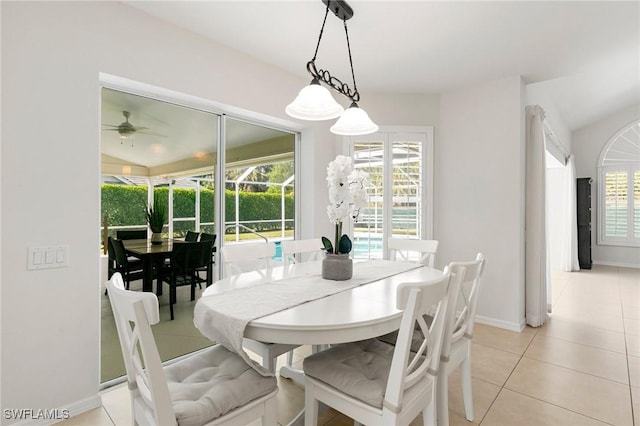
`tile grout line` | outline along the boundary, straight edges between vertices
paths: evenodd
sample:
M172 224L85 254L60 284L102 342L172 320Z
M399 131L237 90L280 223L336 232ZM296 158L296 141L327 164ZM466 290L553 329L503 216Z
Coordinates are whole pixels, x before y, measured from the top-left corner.
M525 397L533 399L542 403L556 407L561 409L578 415L584 417L592 419L600 423L612 425L612 423L591 416L574 410L567 407L564 407L537 397L512 389L506 388L508 391L516 393Z
M526 352L539 332L540 328L536 328L535 332L526 347L520 355L520 357L515 365L501 386L499 391L496 396L491 402L484 415L480 421L478 422L478 426L482 425L482 424L494 405L498 398L501 394L505 388L506 384L520 363Z
M624 320L624 302L622 292L620 274L620 270L619 266L616 270L617 284L620 296L620 302L622 313L622 323L624 335L624 341L625 345L626 357L627 376L629 383L629 396L631 408L631 415L632 423L636 426L636 414L634 408L633 399L632 382L630 369L629 354L629 348L627 338L626 324Z
M633 399L631 387L631 382L629 366L628 346L626 340L626 328L623 333L625 337L625 355L627 366L627 372L629 381L628 385L606 378L567 367L529 357L531 359L543 363L555 366L586 375L605 380L609 382L629 387L631 408L631 418L634 425L636 425L633 406ZM519 394L559 408L606 424L612 424L601 419L595 418L587 414L575 411L567 407L564 407L556 404L519 391L508 388L505 389ZM505 387L507 382L521 361L525 356L526 352L532 343L541 328L537 328L536 333L525 350L499 392L487 411L487 415L495 401ZM588 347L590 346L575 342L559 338L555 338L557 339ZM618 288L619 286L619 271L616 267L616 275L618 278ZM621 299L622 304L622 294L619 292ZM608 352L618 353L620 352L609 351ZM554 337L552 336L544 335L547 337Z
M625 360L627 364L627 373L628 383L624 383L610 378L587 372L575 369L571 367L566 366L542 359L535 358L531 356L522 355L530 359L543 363L561 368L578 373L598 378L615 384L619 384L624 386L631 385L631 381L629 369L628 355L624 353L619 352L611 351L605 349L587 345L577 342L575 342L552 336L546 335L542 335L546 338L550 338L577 345L592 349L599 350L607 353L620 355L624 356Z
M584 417L591 418L599 422L608 423L602 420L594 418L588 415L555 404L505 387L507 383L521 362L530 346L531 346L534 340L539 334L541 327L535 328L535 333L522 353L514 367L500 388L500 390L489 406L485 414L478 424L481 425L491 410L498 398L505 388L510 391L539 401L574 413ZM537 360L534 358L529 358L531 359L551 365L556 366L580 373L606 380L613 383L622 384L609 379L569 368L541 360ZM626 340L626 332L622 332L625 337L625 345L627 366L627 370L629 382L628 387L631 394L631 381L629 369L628 348ZM630 394L632 422L635 426L635 420L633 408L633 398ZM616 273L618 288L620 290L619 268L616 268ZM563 339L558 339L588 347L590 346ZM620 298L622 304L622 293L619 291ZM558 298L558 303L560 300L560 295ZM546 336L550 337L554 336Z
M540 328L536 328L536 332L520 357L520 358L507 378L489 407L485 415L479 425L482 423L488 414L491 408L504 389L541 402L576 414L581 416L586 417L605 424L611 424L611 423L601 420L580 412L575 411L567 407L561 406L549 401L515 390L506 387L506 384L513 373L524 357L526 352L529 348L538 334ZM563 368L580 373L598 377L600 377L561 366L557 367ZM529 358L546 364L557 366L556 364L551 363L541 360L537 360L534 358Z

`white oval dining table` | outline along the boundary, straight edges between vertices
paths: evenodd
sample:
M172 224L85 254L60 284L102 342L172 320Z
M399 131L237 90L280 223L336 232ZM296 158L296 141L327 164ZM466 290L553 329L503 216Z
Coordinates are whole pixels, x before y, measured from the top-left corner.
M244 333L244 337L264 342L301 345L310 344L314 345L333 344L362 340L388 333L399 328L402 312L396 308L396 290L401 283L406 282L424 281L436 278L443 273L439 270L425 266L421 266L398 274L383 278L321 298L307 302L255 319L248 323ZM216 281L204 291L202 297L225 292L231 289L250 287L261 284L265 279L255 272L250 272ZM314 261L294 264L286 274L283 267L274 267L269 281L272 282L288 278L288 285L296 286L296 279L303 280L311 273L320 273L321 261ZM354 263L354 272L360 264Z
M398 329L402 318L402 312L396 308L396 290L401 283L407 282L426 281L441 276L442 271L417 264L415 268L373 281L324 297L303 303L254 319L248 323L244 331L244 337L264 342L301 345L326 345L357 341L380 336ZM282 266L273 268L271 276L267 279L255 272L249 272L216 281L204 291L202 297L224 293L231 290L254 287L266 282L275 282L286 279L288 285L295 286L297 281L308 279L309 274L320 274L321 261L312 261L291 265L287 271ZM304 383L304 373L285 364L280 370L280 375L302 384ZM288 424L293 425L302 424L304 420L304 409ZM359 262L354 264L354 277L358 272ZM385 261L380 261L380 267L384 269Z

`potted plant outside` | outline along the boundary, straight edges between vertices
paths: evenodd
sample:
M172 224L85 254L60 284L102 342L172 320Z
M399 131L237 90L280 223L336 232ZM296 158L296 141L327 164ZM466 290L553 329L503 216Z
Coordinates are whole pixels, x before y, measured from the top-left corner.
M166 219L166 211L164 206L160 202L157 198L154 198L153 205L148 205L146 213L148 224L152 232L151 240L152 244L162 244L162 232Z

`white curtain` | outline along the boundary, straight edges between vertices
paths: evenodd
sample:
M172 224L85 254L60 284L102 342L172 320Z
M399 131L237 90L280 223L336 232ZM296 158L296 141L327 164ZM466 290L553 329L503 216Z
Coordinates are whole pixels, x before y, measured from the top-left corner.
M534 327L542 326L548 318L547 286L549 277L546 242L545 197L545 178L546 168L545 159L546 151L544 137L544 124L545 114L543 109L537 105L526 107L526 192L525 229L525 315L526 323Z
M576 187L576 177L574 156L570 155L567 160L567 163L564 169L563 194L564 207L562 221L562 229L561 266L563 270L568 272L580 270L578 255L577 220Z

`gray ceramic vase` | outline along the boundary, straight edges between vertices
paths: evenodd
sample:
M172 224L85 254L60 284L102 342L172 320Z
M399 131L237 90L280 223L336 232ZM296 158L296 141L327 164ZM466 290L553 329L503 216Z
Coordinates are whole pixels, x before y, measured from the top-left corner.
M350 254L330 254L326 253L322 263L322 277L326 279L339 281L351 279L353 270L353 262L349 255Z

